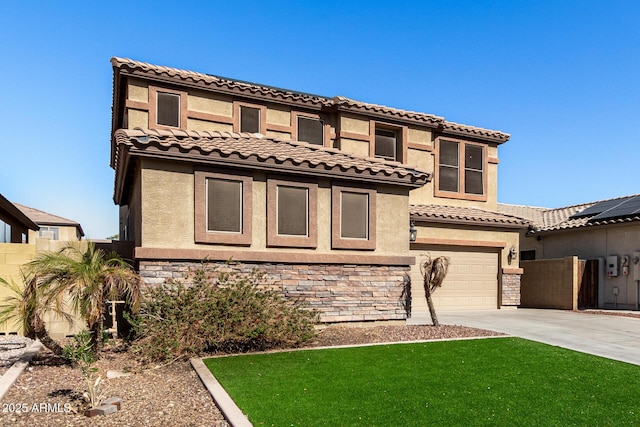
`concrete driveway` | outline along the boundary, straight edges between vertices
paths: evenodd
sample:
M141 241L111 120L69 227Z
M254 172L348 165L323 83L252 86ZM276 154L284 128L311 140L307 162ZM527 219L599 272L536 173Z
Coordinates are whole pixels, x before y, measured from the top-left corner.
M634 364L640 365L640 319L615 316L587 314L583 312L579 313L557 310L527 309L509 309L505 310L438 312L439 323L461 325L493 330L535 341Z

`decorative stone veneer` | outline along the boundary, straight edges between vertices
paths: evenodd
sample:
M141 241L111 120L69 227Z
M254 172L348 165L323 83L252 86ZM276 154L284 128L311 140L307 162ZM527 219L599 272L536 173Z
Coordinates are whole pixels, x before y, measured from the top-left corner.
M210 262L210 266L216 265L247 273L255 268L266 272L268 279L279 283L278 290L285 297L304 301L308 306L318 311L322 322L372 321L377 320L399 320L407 318L408 304L408 289L410 266L378 266L319 264L298 264L244 263L227 265L220 262ZM159 285L173 279L188 282L193 272L201 266L201 262L157 261L139 261L139 272L147 285Z
M502 273L502 306L520 306L521 290L521 274L510 274Z

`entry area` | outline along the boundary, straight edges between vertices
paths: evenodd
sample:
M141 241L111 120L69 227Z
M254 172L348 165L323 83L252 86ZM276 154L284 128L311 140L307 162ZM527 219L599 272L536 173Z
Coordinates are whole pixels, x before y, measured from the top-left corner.
M487 310L499 308L498 263L498 252L490 247L485 250L478 248L447 247L432 245L415 245L411 255L416 256L416 265L413 266L411 274L412 308L412 317L428 313L423 286L423 281L419 264L429 255L433 258L441 256L450 257L449 271L441 287L434 292L433 299L436 311L469 310Z

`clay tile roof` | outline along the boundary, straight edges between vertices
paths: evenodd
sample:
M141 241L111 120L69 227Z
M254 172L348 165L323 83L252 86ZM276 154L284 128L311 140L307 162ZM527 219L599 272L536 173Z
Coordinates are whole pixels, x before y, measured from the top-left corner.
M218 165L304 175L321 176L372 183L386 183L417 188L431 180L431 173L408 166L375 158L362 158L334 149L325 148L302 142L270 138L257 134L209 131L153 130L137 128L133 130L119 130L115 132L116 158L115 166L117 178L126 166L126 155L142 154L201 163L208 163Z
M337 96L332 99L334 103L338 108L349 109L356 109L365 110L368 114L377 113L383 115L390 115L423 122L429 125L438 125L444 123L444 118L429 114L418 112L403 110L375 104L366 103L354 100L341 96Z
M116 69L134 74L142 74L147 77L154 77L162 79L176 79L182 82L195 84L197 86L208 87L212 86L222 89L226 89L235 93L244 93L250 96L261 96L275 98L285 101L300 102L314 104L322 106L330 106L332 102L330 98L262 85L191 71L156 65L124 58L113 57L111 60L112 66Z
M595 214L587 216L577 217L572 216L598 203L621 199L631 196L621 197L601 200L559 208L546 208L522 206L506 204L498 204L498 210L501 212L517 215L530 221L534 232L541 233L581 228L630 222L640 221L640 215L631 215L620 218L609 218L601 220L592 220Z
M449 134L467 136L476 137L484 139L492 139L499 143L504 143L510 139L510 134L499 131L490 130L456 123L447 121L443 125L443 134Z
M405 110L357 101L343 96L336 96L332 98L300 92L207 74L164 66L160 66L125 58L113 57L111 61L114 71L114 78L117 73L127 74L162 81L190 85L205 89L214 88L221 92L253 98L271 99L280 102L296 105L302 105L313 108L326 109L334 108L339 110L354 111L373 116L413 122L436 129L446 134L486 140L500 144L509 140L510 135L505 133L446 121L441 117L430 114Z
M475 208L432 205L410 205L410 215L413 220L431 222L456 223L469 223L480 224L490 226L516 228L524 228L528 226L528 222L521 218L514 216Z
M81 226L78 222L55 215L33 208L16 203L13 204L32 221L40 226L52 225L61 226L69 226L76 227L82 236L85 236Z

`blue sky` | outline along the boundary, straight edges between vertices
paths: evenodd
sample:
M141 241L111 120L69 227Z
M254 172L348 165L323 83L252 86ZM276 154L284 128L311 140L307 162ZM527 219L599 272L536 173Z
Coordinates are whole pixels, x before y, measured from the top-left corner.
M112 76L109 58L117 56L328 96L342 95L362 101L444 116L447 120L511 133L511 140L499 148L499 202L555 207L639 193L638 137L637 127L640 117L640 1L435 1L209 2L181 1L38 2L5 0L0 3L0 122L6 133L0 137L0 193L10 200L81 222L88 237L103 238L117 233L118 215L113 200L113 172L109 165Z

